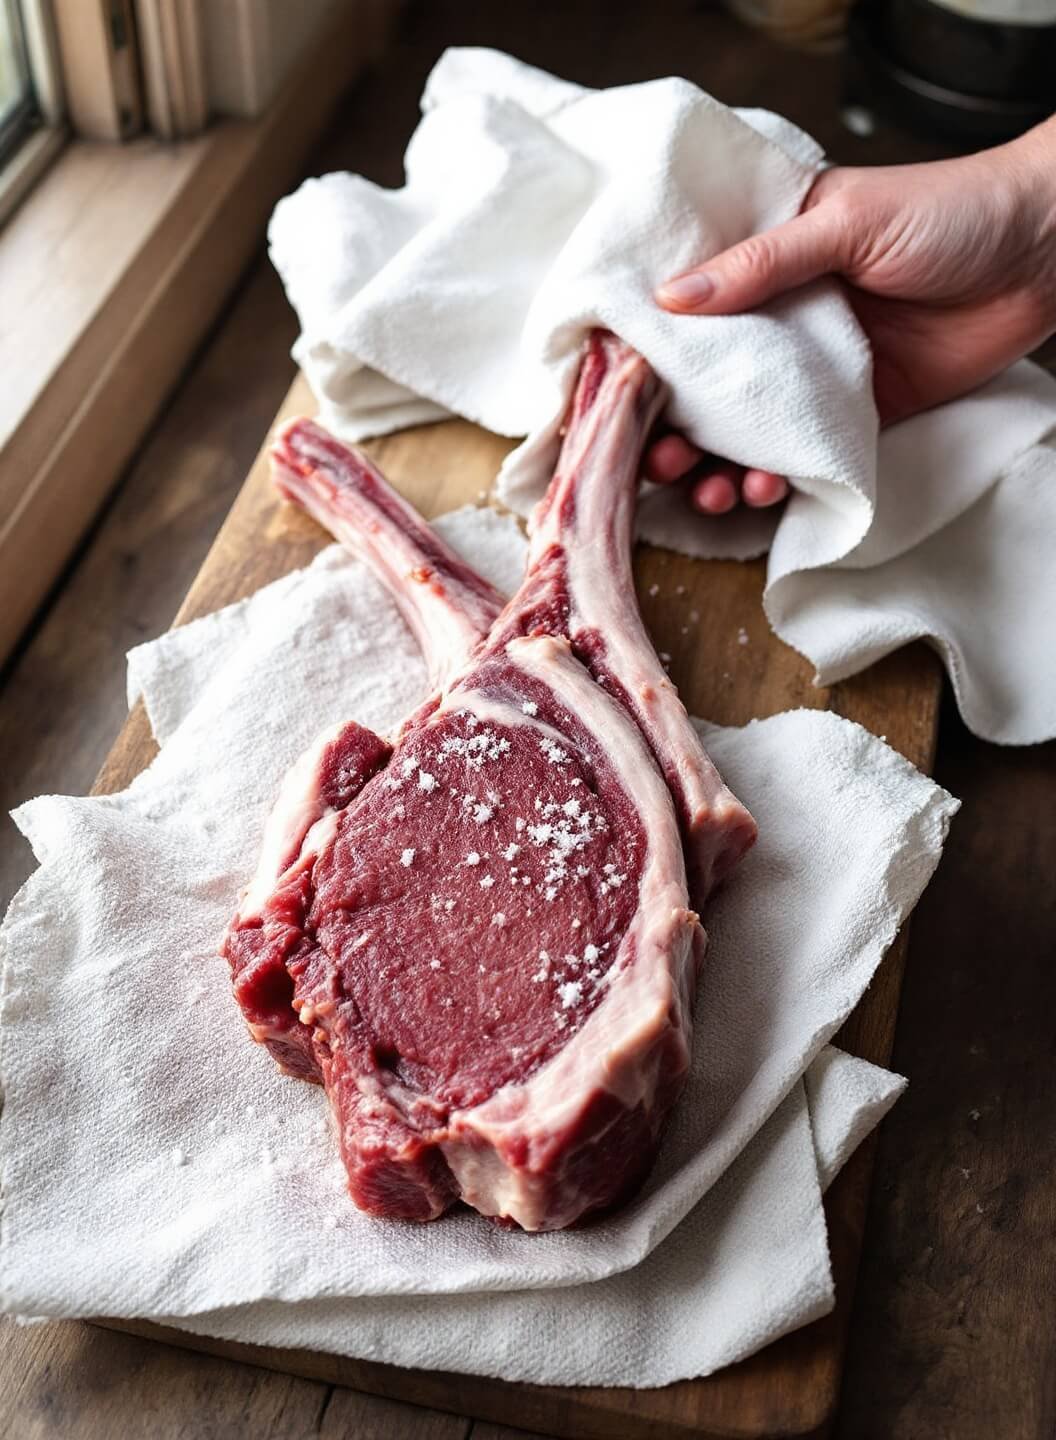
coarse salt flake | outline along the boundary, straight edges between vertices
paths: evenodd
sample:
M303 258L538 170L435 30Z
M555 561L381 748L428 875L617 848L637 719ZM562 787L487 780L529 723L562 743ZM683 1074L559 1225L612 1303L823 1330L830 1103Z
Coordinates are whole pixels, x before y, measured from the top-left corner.
M522 703L521 708L522 712L528 716L535 716L538 712L538 707L535 701L527 700Z
M402 866L409 868L413 863L417 851L412 847L404 848L401 854L400 861Z
M465 858L465 865L473 867L479 865L481 858L480 854L475 851L470 851Z
M436 789L437 783L436 777L428 772L421 770L418 776L418 785L421 790L425 792L430 792Z
M576 1005L582 997L582 984L578 981L568 981L558 987L557 994L563 1009L569 1009Z

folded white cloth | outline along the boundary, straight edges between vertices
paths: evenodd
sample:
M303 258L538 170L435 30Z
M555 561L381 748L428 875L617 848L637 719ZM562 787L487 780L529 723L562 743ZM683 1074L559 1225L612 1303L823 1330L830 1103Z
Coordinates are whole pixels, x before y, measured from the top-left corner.
M824 1311L832 1299L820 1188L898 1094L902 1080L826 1048L934 868L955 801L876 738L828 713L797 711L738 729L708 729L711 753L759 819L762 838L708 913L711 947L700 990L693 1074L645 1192L620 1212L584 1230L539 1236L501 1230L466 1212L425 1227L367 1219L350 1205L319 1089L283 1077L247 1036L215 946L253 864L263 823L287 767L321 727L351 716L385 733L423 698L425 670L396 609L365 570L333 546L310 567L131 653L130 694L142 693L161 749L153 765L119 796L83 799L42 797L15 812L42 865L13 902L2 931L3 968L0 1305L17 1314L150 1316L215 1333L542 1381L653 1384L715 1368ZM526 547L513 518L468 508L438 523L450 541L506 591L515 586Z
M596 92L568 84L491 50L456 49L445 53L426 85L421 122L407 150L405 188L389 192L347 173L309 181L276 208L270 231L271 253L303 326L295 351L319 399L324 423L353 440L454 411L505 435L530 437L505 463L497 484L500 498L523 514L549 479L560 421L586 329L606 325L638 348L671 386L670 419L705 448L737 461L790 475L797 489L780 517L746 510L720 520L690 519L678 494L653 490L641 508L643 535L697 555L770 553L765 609L776 632L812 660L821 684L844 678L913 638L929 638L945 659L966 723L988 739L1023 744L1056 735L1056 669L1049 662L1056 609L1056 572L1049 561L1056 529L1056 381L1025 361L966 399L877 434L866 341L834 281L814 283L748 315L716 318L673 316L651 298L658 282L740 239L794 216L824 157L814 141L776 114L728 109L684 80L666 80Z

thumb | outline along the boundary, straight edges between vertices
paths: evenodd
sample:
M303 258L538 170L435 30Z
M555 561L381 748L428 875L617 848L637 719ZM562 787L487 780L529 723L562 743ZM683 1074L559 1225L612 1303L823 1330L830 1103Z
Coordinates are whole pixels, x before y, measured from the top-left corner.
M711 258L705 264L661 284L655 296L662 307L675 313L721 315L752 309L793 288L840 268L842 259L839 228L827 214L824 206L810 210L779 226L746 239Z

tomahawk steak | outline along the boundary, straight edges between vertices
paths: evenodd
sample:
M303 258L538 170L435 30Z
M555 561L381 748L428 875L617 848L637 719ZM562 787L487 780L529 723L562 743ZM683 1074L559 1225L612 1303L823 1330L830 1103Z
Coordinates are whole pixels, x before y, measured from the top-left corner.
M482 1213L535 1231L560 1228L625 1197L643 1180L688 1069L692 1002L705 937L694 909L755 838L755 823L718 778L646 636L633 596L631 533L640 453L663 396L660 384L641 356L600 331L587 345L553 482L536 512L525 582L508 604L442 542L366 460L305 419L287 424L272 448L277 485L373 567L395 598L425 653L434 694L387 740L351 722L323 736L289 773L267 825L259 867L223 940L237 997L253 1034L289 1073L326 1086L354 1202L372 1214L430 1220L461 1199Z

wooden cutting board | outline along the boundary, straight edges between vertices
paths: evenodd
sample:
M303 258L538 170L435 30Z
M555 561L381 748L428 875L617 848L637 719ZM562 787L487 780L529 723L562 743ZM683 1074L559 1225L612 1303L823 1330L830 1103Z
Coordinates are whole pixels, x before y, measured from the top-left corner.
M414 1371L323 1354L212 1341L144 1322L98 1322L221 1355L406 1401L561 1436L635 1440L639 1437L753 1437L823 1435L835 1409L875 1147L868 1140L847 1164L825 1198L837 1294L834 1313L714 1376L650 1391L528 1386L469 1376ZM739 724L795 707L829 709L872 730L926 772L933 760L941 680L938 659L923 646L908 647L850 681L822 689L812 686L810 665L771 634L761 608L764 563L703 562L640 545L634 563L640 603L657 650L671 654L670 671L690 711L724 724ZM175 621L178 625L216 610L311 560L330 538L272 492L263 448ZM452 420L403 432L366 445L386 475L428 518L472 501L480 504L510 444L464 421ZM877 1063L886 1063L892 1046L907 937L903 928L862 1001L836 1038L841 1047ZM93 793L109 793L125 787L157 753L141 704L135 708L101 771ZM297 379L276 418L315 410L305 381Z

